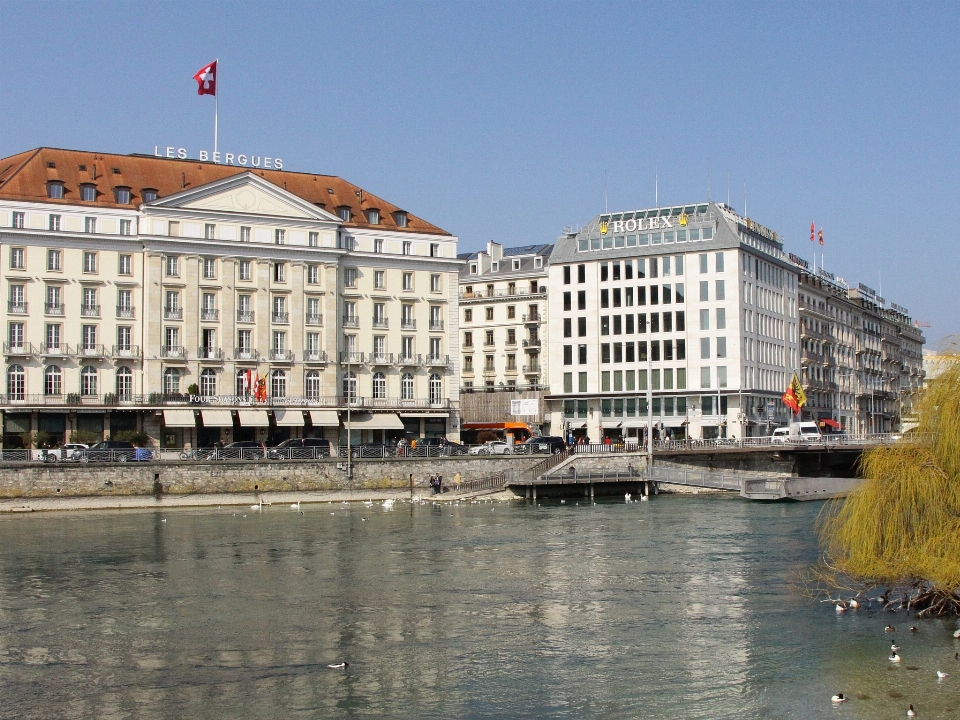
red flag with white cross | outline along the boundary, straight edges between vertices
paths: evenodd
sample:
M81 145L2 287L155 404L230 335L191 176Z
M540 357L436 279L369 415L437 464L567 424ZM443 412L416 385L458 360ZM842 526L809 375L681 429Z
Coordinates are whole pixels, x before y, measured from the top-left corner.
M198 95L212 95L216 96L216 87L217 61L214 61L198 71L192 78L198 82Z

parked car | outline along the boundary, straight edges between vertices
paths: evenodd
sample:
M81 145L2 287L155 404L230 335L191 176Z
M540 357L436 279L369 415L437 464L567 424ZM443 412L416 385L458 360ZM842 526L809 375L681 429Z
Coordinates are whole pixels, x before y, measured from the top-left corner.
M557 453L566 449L566 443L563 438L556 436L535 436L530 438L522 444L529 447L531 453Z
M468 453L476 455L482 455L486 454L493 455L498 455L513 454L513 446L504 441L498 440L493 441L489 441L483 445L472 447Z
M331 453L331 444L329 440L322 438L292 438L281 442L277 447L267 449L267 459L311 459L317 457L329 457Z
M79 462L111 462L148 461L153 459L153 453L148 449L135 447L131 442L123 441L105 440L77 452Z
M216 459L232 459L259 460L264 458L266 453L265 447L262 442L256 441L237 441L227 445L218 451L216 455Z
M88 449L88 445L80 443L68 443L58 448L50 449L45 451L42 457L43 461L48 463L68 461L78 461L80 451Z

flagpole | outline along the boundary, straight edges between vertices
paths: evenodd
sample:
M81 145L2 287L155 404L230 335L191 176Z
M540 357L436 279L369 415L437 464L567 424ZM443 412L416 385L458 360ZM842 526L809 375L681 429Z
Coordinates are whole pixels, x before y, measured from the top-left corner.
M218 116L219 94L219 58L215 60L217 69L215 83L216 81L215 90L215 116L214 139L214 153L217 153L218 149Z

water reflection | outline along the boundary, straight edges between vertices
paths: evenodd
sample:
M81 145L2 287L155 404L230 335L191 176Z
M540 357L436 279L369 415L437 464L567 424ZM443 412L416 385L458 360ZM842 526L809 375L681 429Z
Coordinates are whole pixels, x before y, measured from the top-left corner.
M842 617L795 594L788 581L792 572L816 556L811 532L817 505L759 505L728 498L661 497L646 503L535 505L478 504L416 507L311 506L301 515L284 506L264 509L22 516L0 519L0 669L6 714L25 718L180 717L233 718L393 716L398 717L767 717L800 718L835 717L828 698L838 690L858 698L843 709L853 717L904 717L906 698L917 697L938 713L960 703L951 684L930 682L940 655L954 655L951 624L924 625L924 642L912 642L910 668L891 672L885 659L884 616L863 613ZM333 671L326 664L342 660L351 666Z

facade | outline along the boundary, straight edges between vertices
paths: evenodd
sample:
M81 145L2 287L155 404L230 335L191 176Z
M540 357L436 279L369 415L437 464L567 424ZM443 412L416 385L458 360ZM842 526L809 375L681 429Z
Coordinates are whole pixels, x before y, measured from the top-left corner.
M639 438L648 422L647 390L650 385L654 427L663 435L675 437L742 437L769 434L769 427L789 421L789 412L779 400L799 360L798 269L788 258L778 235L720 203L701 204L598 215L580 231L566 233L556 242L549 265L550 316L548 333L551 352L548 401L552 434L590 438Z
M546 334L549 321L548 283L548 265L553 246L549 244L505 248L491 241L485 251L460 256L465 262L459 277L461 397L464 421L478 422L527 421L539 426L545 419L542 397L550 369L550 354ZM509 414L510 400L517 398L537 399L540 412L537 416L515 417Z
M458 336L456 237L338 177L272 170L254 170L194 161L40 148L0 161L0 251L4 268L5 392L0 398L6 443L15 444L24 434L42 432L59 442L78 430L100 438L125 430L144 431L165 447L249 439L276 441L291 436L344 437L348 413L354 441L392 440L404 435L459 437L459 379L453 354Z

